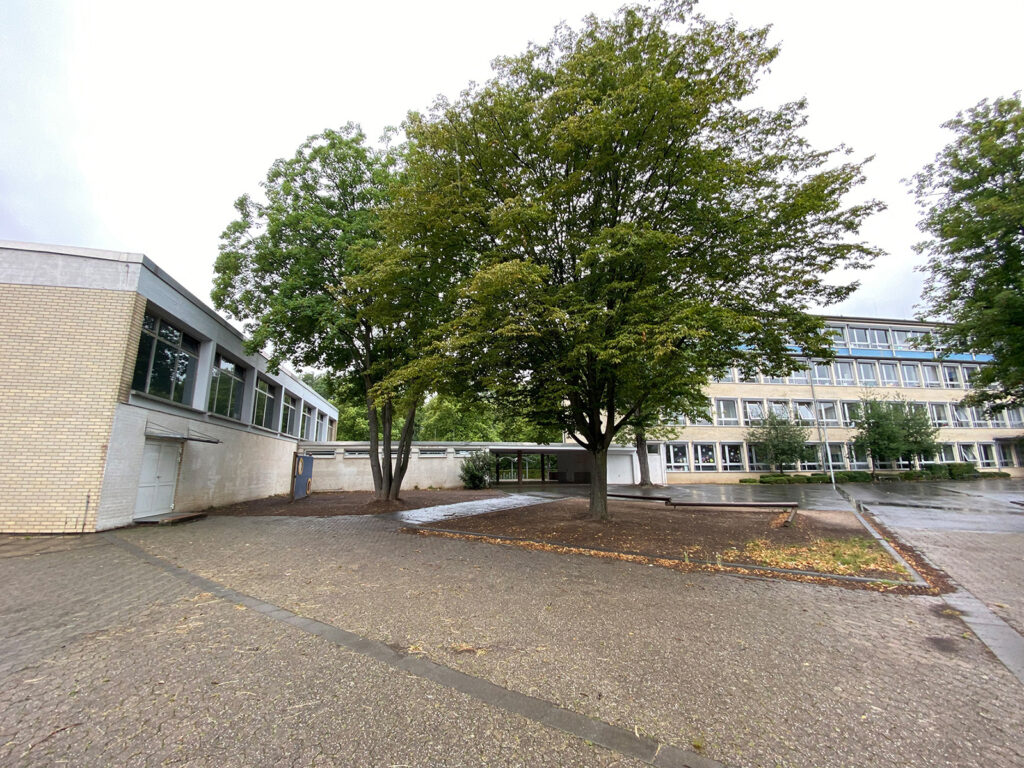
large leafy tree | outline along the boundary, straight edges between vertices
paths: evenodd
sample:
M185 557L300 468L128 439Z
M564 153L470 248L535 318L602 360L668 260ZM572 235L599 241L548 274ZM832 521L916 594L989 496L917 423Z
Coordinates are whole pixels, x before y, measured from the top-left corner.
M559 425L593 455L591 513L606 518L606 452L619 430L641 412L696 412L707 406L700 388L731 363L780 373L790 369L793 346L820 357L830 353L822 321L807 311L845 298L855 287L826 282L832 269L864 266L877 252L855 238L861 223L879 204L843 205L843 199L862 178L862 163L835 161L841 150L815 150L799 135L806 119L801 101L766 110L744 105L778 50L767 43L767 29L742 30L732 21L720 25L694 14L690 2L667 2L656 9L630 5L608 20L587 17L579 30L560 26L549 44L530 46L522 55L497 59L493 79L406 121L409 181L395 202L405 241L469 276L460 295L459 317L449 328L440 350L461 378L526 412L535 423Z
M332 371L334 383L364 402L374 485L379 498L397 498L408 462L415 414L425 386L414 377L405 377L402 387L381 387L388 374L416 357L428 329L438 316L438 293L430 287L431 273L411 255L398 258L381 225L398 178L394 154L368 146L360 129L351 124L310 137L291 158L275 160L262 184L264 201L243 194L235 204L239 217L225 229L215 269L214 304L244 321L252 349L270 348L272 365L289 358L298 364ZM403 418L397 452L392 451L392 427Z
M929 255L924 296L924 315L952 322L939 330L933 335L942 351L992 354L992 364L983 368L974 384L978 388L968 399L971 405L985 405L994 410L1024 403L1024 111L1019 93L1010 98L984 100L943 125L955 133L955 138L914 179L914 193L925 214L920 226L931 238L917 245L918 251Z
M867 399L861 401L854 424L858 431L854 438L854 446L868 453L876 469L879 462L891 462L905 457L930 456L936 453L939 446L935 439L938 429L932 425L927 410L899 399L887 400Z
M744 440L754 446L759 460L767 464L771 468L783 472L785 466L816 458L816 448L807 444L811 431L806 427L770 411L764 419L748 428Z

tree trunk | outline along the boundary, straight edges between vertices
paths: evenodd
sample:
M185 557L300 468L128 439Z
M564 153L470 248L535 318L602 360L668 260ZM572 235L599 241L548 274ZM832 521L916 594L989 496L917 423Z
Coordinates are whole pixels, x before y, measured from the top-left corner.
M390 496L393 478L392 465L391 439L392 421L392 405L389 398L383 406L381 427L382 435L382 485L376 495L378 499L388 499Z
M636 429L635 441L640 474L640 487L650 487L652 486L645 431L641 428Z
M415 417L418 404L414 403L407 411L399 441L398 452L391 487L388 498L392 500L398 500L401 488L408 466L412 440L414 432Z
M382 473L379 455L378 419L376 407L371 396L367 394L366 398L367 408L369 439L369 454L375 497L379 499L383 498L382 493L383 486L382 479Z
M607 446L600 446L592 451L594 468L591 477L589 511L592 518L604 521L610 519L607 504Z

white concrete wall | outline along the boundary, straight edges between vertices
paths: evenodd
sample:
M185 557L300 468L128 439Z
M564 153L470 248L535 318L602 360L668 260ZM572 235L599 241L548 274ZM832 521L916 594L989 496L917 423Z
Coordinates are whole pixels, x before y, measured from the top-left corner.
M222 442L215 444L185 440L175 495L175 511L187 512L290 492L292 459L297 446L296 440L231 427L121 403L117 407L103 480L100 508L97 515L97 531L131 524L133 515L148 424L167 432L185 434L198 432Z
M338 448L335 457L315 457L313 473L313 491L373 491L373 484L369 456L344 456L344 449ZM464 457L455 455L454 449L448 449L444 457L425 456L421 458L418 449L414 447L410 456L409 467L402 485L403 489L426 488L461 488L463 484L459 474Z

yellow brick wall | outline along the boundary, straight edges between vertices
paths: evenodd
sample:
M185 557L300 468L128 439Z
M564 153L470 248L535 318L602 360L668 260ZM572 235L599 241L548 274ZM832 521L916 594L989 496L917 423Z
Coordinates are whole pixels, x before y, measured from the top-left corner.
M94 530L114 410L118 401L127 401L145 302L137 293L121 291L0 284L0 490L0 533L68 533Z

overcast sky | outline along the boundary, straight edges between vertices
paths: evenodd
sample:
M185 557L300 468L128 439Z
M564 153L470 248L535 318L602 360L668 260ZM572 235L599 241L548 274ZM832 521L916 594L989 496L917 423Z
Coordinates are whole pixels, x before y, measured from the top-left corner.
M232 203L240 193L255 191L273 159L290 155L307 136L352 120L361 123L371 138L401 121L409 109L425 109L437 94L454 96L471 80L486 80L494 56L521 52L528 41L546 41L559 20L575 23L589 11L607 17L622 3L605 0L547 0L434 2L192 2L1 0L0 23L0 239L144 252L201 298L208 300L220 232L233 217ZM813 0L705 0L698 9L711 18L733 17L746 26L773 24L771 36L783 49L757 98L770 105L806 96L810 121L807 136L820 148L846 143L858 157L876 156L858 196L880 198L890 207L867 224L863 238L886 250L853 298L829 312L906 318L919 298L921 275L914 272L917 211L901 180L919 170L951 137L939 125L983 98L1008 95L1024 85L1020 35L1024 25L1024 1L955 2L892 0L842 3Z

